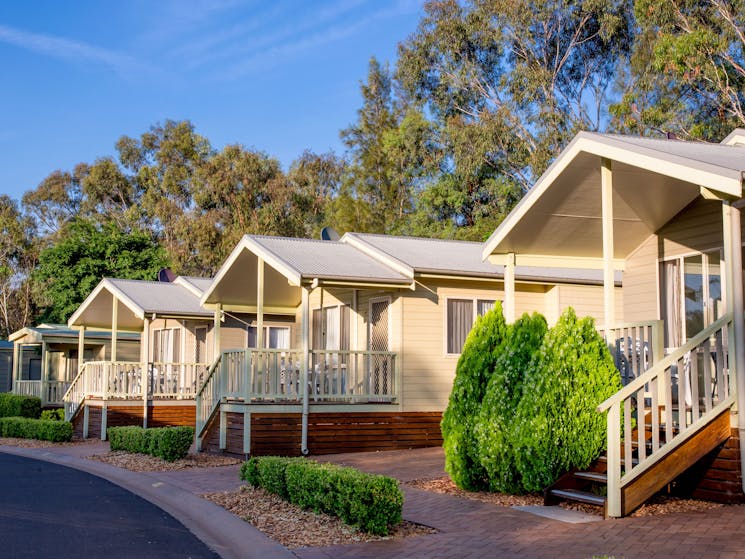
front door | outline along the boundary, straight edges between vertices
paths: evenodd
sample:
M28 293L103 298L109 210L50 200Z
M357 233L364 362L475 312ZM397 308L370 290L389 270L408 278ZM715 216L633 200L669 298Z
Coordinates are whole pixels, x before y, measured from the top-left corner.
M390 298L384 298L370 300L369 338L367 348L371 351L390 352ZM370 359L370 385L369 389L371 394L377 394L386 395L390 393L390 386L392 373L390 360L388 356L380 355L372 355Z

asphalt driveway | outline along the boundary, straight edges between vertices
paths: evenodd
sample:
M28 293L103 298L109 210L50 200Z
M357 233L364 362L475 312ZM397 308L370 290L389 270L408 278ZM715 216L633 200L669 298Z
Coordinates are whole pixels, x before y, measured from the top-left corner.
M108 559L140 557L177 558L214 558L218 557L174 518L149 502L105 480L80 471L43 461L0 453L0 556L22 558L104 557Z

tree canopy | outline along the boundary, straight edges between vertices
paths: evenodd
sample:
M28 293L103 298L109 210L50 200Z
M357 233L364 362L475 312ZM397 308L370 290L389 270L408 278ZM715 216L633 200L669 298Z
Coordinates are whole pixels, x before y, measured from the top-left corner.
M371 58L360 91L360 107L352 121L340 131L343 153L302 153L285 169L273 155L235 143L216 148L189 120L166 120L135 136L121 136L111 153L51 173L19 201L0 198L0 229L6 234L0 252L0 328L5 334L37 319L39 310L49 307L48 277L37 271L42 251L62 245L77 234L74 222L82 220L98 230L137 236L161 248L176 273L212 276L243 233L315 237L325 225L344 231L390 233L482 241L494 230L570 139L580 130L607 131L657 136L672 133L680 137L719 141L736 126L745 126L745 0L564 0L539 1L481 0L429 0L417 28L399 46L395 64Z

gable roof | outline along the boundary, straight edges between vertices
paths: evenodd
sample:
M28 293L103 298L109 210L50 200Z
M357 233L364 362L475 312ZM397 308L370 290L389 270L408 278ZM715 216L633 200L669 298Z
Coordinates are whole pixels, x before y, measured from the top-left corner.
M201 292L194 284L203 284L202 278L192 279L187 285L177 280L171 283L167 282L104 278L67 321L69 326L78 326L83 325L103 328L110 327L113 297L117 298L120 306L125 308L128 312L119 314L118 320L122 328L139 328L145 317L152 314L158 315L201 318L212 316L212 312L202 307L199 302Z
M701 187L724 196L741 197L745 164L745 148L727 145L580 132L564 150L484 244L482 256L485 260L492 254L541 254L555 256L571 254L580 257L597 258L601 249L600 218L600 163L603 158L613 162L614 218L616 258L624 258L641 242L699 196Z

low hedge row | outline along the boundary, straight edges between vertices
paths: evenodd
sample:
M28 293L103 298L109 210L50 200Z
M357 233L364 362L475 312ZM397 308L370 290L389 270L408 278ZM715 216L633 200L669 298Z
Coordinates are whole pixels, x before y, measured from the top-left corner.
M186 456L194 438L194 429L190 427L181 427L145 428L134 426L112 427L107 429L107 435L110 442L111 451L120 450L137 453L148 454L161 458L167 461L174 461Z
M329 464L323 464L303 458L268 457L253 457L241 466L241 478L256 487L260 486L303 508L336 516L345 522L373 534L386 535L391 527L401 522L402 517L403 495L396 480L386 476L367 474L355 469Z
M46 409L41 412L40 419L55 421L64 421L65 417L65 413L63 408L56 408L54 409Z
M45 440L56 442L64 442L72 440L73 432L72 423L64 421L57 421L19 417L2 417L0 420L0 436L5 437L12 437Z
M21 395L9 393L0 393L0 417L12 417L39 418L41 413L41 401L39 397Z

